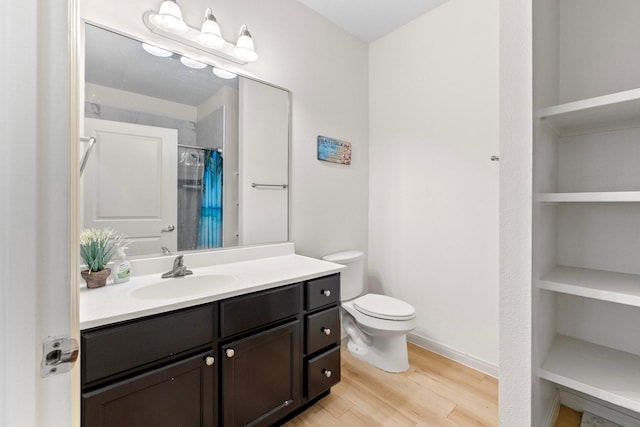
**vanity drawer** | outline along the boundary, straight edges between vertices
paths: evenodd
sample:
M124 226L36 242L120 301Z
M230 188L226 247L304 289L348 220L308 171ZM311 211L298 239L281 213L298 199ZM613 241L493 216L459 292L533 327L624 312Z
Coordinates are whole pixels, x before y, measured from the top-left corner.
M226 300L220 303L221 319L221 339L230 336L268 325L281 320L298 315L300 311L300 284L295 284Z
M199 307L165 314L127 323L83 332L81 336L82 348L81 354L82 384L86 385L98 380L203 346L211 346L215 339L215 305L210 304Z
M318 356L308 360L306 364L306 377L307 381L306 386L307 395L308 399L312 399L321 393L339 382L341 374L340 369L340 347L336 347Z
M340 293L340 274L339 273L311 280L306 282L306 291L305 306L307 310L311 310L331 304L335 304L339 301Z
M305 326L306 330L306 354L309 355L315 352L338 342L340 338L340 315L338 307L335 307L313 314L306 316Z

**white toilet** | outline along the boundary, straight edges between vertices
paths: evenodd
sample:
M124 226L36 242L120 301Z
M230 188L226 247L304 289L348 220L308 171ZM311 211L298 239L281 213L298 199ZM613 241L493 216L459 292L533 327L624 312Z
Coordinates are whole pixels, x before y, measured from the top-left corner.
M351 354L383 370L390 372L403 372L409 369L406 338L406 334L415 328L415 309L410 304L392 297L376 294L366 294L361 296L363 289L363 277L364 273L363 252L357 251L347 251L324 256L323 260L345 265L347 268L341 271L341 288L342 324L348 336L348 348Z

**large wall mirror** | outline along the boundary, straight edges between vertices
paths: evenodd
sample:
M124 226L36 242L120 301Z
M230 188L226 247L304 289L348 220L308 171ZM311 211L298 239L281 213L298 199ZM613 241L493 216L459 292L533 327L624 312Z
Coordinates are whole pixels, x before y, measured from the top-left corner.
M265 83L224 72L204 63L174 53L89 24L85 24L85 81L84 136L81 151L85 160L81 167L81 214L83 227L111 228L128 236L132 241L128 251L130 255L148 255L288 241L288 173L290 102L290 92Z

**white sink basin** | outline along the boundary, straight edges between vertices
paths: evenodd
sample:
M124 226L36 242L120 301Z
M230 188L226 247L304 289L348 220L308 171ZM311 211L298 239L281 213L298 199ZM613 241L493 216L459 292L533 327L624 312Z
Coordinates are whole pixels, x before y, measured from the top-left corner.
M162 299L188 297L200 294L205 294L220 288L226 286L236 283L238 279L229 275L208 274L204 275L192 275L183 277L166 279L146 285L135 290L131 294L132 297L143 299Z

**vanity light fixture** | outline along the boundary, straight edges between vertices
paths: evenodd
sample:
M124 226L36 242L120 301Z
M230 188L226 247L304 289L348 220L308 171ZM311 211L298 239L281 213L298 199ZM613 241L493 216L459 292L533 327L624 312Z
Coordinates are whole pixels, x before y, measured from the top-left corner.
M231 72L217 67L213 67L213 74L220 78L225 79L232 79L238 76L237 75L237 74Z
M200 33L198 37L200 42L205 46L217 50L223 48L225 41L221 34L221 31L218 23L210 8L207 8L205 15L205 20L202 25Z
M181 56L180 60L182 64L190 68L195 69L202 69L207 67L207 64L188 57L182 56Z
M238 39L235 47L233 52L236 57L240 59L248 62L252 62L258 59L258 55L255 51L254 44L251 35L248 30L246 25L242 25Z
M161 5L158 14L154 17L155 24L167 30L178 33L186 32L188 28L182 17L182 12L175 0L164 0Z
M142 43L142 46L145 51L155 56L164 57L169 57L173 55L173 53L169 51L150 44L144 43Z
M238 39L235 44L228 42L222 37L219 25L211 9L207 8L204 21L199 29L189 27L182 19L182 14L175 0L163 0L159 12L151 11L145 12L143 16L144 23L153 33L183 44L217 56L241 65L257 60L258 56L255 50L254 43L246 25L242 25Z

